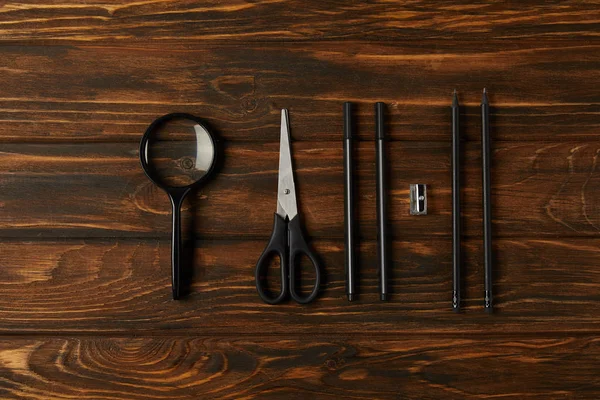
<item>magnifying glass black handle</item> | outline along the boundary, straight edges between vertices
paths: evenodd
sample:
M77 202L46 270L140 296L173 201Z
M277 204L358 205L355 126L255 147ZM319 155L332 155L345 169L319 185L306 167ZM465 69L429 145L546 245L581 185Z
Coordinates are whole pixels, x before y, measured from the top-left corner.
M172 207L172 266L172 295L174 300L180 299L181 291L181 272L181 245L182 241L181 234L181 208L184 198L191 189L188 188L177 189L173 188L168 192Z

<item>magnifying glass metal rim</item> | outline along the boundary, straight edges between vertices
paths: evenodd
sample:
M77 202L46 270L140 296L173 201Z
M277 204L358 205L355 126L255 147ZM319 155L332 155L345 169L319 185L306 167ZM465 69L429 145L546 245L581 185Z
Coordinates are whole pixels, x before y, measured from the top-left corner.
M180 190L191 189L205 180L213 172L217 159L217 146L216 141L212 134L201 119L193 115L186 113L171 113L162 116L154 120L144 133L140 142L139 156L143 171L150 181L168 193L171 190ZM172 186L165 184L152 175L151 168L148 163L146 150L152 133L160 127L160 125L176 119L185 119L192 120L203 128L207 133L213 147L213 157L210 166L202 177L190 184L182 186Z

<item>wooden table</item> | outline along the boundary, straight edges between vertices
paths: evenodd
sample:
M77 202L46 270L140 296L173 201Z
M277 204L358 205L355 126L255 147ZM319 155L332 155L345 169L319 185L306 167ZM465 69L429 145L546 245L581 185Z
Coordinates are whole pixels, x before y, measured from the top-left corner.
M211 398L430 399L599 399L600 393L600 176L597 171L600 151L600 5L595 1L505 3L433 2L222 1L73 2L29 1L0 4L0 250L0 397L32 399L207 399ZM167 197L144 177L138 161L138 142L150 121L175 110L204 117L223 140L224 163L217 177L192 197L184 209L196 237L191 292L182 302L170 299L170 210ZM277 185L279 109L290 109L297 184L306 229L323 260L327 280L319 300L307 306L262 304L255 291L253 269L271 231ZM342 102L357 103L359 137L357 171L360 232L360 300L346 302L343 256ZM392 244L392 301L380 302L377 295L373 102L388 103L391 165L390 224ZM450 101L455 87L464 106L464 313L451 312L451 238ZM496 313L488 316L483 310L482 230L479 103L483 86L489 90L492 107L493 201ZM428 183L430 215L415 218L408 213L409 183Z

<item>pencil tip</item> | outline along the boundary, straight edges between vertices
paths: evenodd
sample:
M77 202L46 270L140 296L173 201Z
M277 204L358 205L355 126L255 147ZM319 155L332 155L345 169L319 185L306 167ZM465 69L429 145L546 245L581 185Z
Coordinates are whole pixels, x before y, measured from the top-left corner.
M453 94L456 95L457 94L457 90L455 89L454 88Z
M453 291L453 295L452 304L454 312L460 312L460 301L459 292L457 291Z
M453 107L457 107L458 105L458 101L457 92L455 88L454 90L452 104Z
M487 93L487 89L485 88L483 88L483 93Z
M482 104L486 104L488 103L487 90L485 87L483 90L482 100Z

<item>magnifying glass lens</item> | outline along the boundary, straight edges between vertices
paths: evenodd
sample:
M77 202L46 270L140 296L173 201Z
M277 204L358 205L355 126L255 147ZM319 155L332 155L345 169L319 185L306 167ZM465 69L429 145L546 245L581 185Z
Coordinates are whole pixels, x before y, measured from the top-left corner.
M193 184L206 175L212 165L215 155L214 143L205 127L193 120L182 117L168 120L156 126L149 134L144 156L154 179L164 186L173 187L185 187Z

